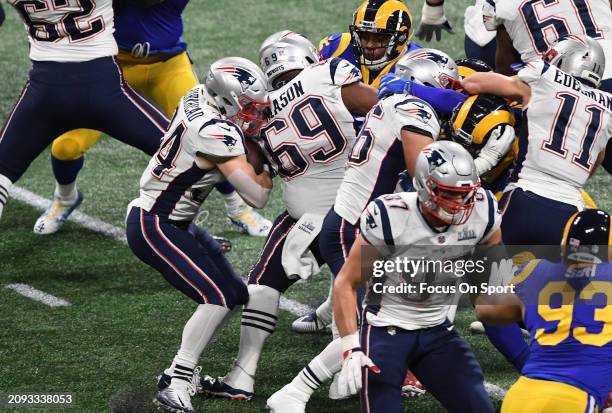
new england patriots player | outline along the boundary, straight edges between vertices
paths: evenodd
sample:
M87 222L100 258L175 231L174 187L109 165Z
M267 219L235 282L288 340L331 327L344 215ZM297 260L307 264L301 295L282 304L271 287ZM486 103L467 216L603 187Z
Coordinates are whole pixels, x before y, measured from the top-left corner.
M337 57L347 60L360 70L364 83L377 88L381 78L384 74L393 72L395 64L405 52L421 47L410 42L412 35L412 16L407 6L398 0L366 0L356 10L348 33L331 34L320 42L319 51L323 59Z
M339 273L358 234L360 216L370 202L381 195L395 192L401 172L405 170L413 176L416 159L423 147L431 143L439 134L441 128L435 111L425 102L412 96L396 94L383 99L370 110L349 156L349 162L333 206L326 215L319 237L319 246L323 257L335 276ZM270 397L266 404L275 412L304 412L307 401L316 389L339 371L342 359L342 353L339 340L334 340L289 383ZM398 60L396 67L397 73L405 77L424 76L426 71L416 70L420 65L419 58L410 58L411 53ZM429 66L427 72L428 78L442 78L444 74L459 81L456 66L451 58L446 64L435 63ZM316 310L314 318L317 324L331 323L331 313L332 301L330 298ZM339 398L334 383L330 389L330 398ZM411 386L411 391L422 392L421 386Z
M401 256L445 260L454 256L449 246L471 248L477 244L492 246L501 243L500 216L495 198L491 192L481 188L472 156L456 142L440 141L426 146L419 155L415 165L414 186L417 191L382 196L370 203L360 219L360 232L334 284L334 316L340 332L344 360L338 382L341 393L352 394L361 390L361 412L403 412L401 386L406 370L410 368L424 385L449 412L493 412L494 408L485 390L483 373L470 347L459 335L447 317L454 293L393 293L392 287L401 287L406 281L404 272L395 270L373 278L371 269L375 261L386 260L392 261ZM458 282L454 271L427 270L410 276L411 282L442 286ZM357 288L367 280L368 286L363 319L359 330L355 318ZM461 235L470 230L470 236Z
M476 314L483 322L491 324L503 324L524 321L531 337L530 354L522 370L520 379L509 389L502 406L501 413L598 413L603 405L612 386L612 338L609 332L612 328L612 315L609 310L612 298L612 274L610 241L612 234L609 214L599 209L588 209L575 214L568 221L563 234L563 262L559 263L537 258L526 263L517 274L512 283L515 287L514 294L481 296L476 301ZM555 297L563 297L563 305L555 304Z
M189 0L163 0L147 7L131 2L118 2L114 3L115 15L115 31L114 35L119 47L117 62L121 68L125 79L133 88L159 105L165 114L170 117L185 94L199 83L186 50L188 44L182 39L183 29L182 13L187 5ZM53 202L49 209L43 213L34 225L34 234L51 234L58 231L72 211L82 202L83 194L77 188L77 176L84 163L84 154L103 134L95 130L80 129L65 133L54 141L51 148L51 162L56 182ZM224 181L215 186L223 195L230 219L243 230L253 235L266 236L271 224L245 204L228 182ZM158 148L141 148L151 155Z
M168 120L164 114L137 93L126 83L114 57L117 53L117 45L113 36L113 12L111 0L102 0L95 2L87 0L76 0L67 5L65 1L29 2L10 0L9 2L18 12L25 24L30 41L30 58L33 64L28 81L0 133L0 217L7 200L9 187L21 177L31 163L58 135L75 128L88 127L103 131L126 143L151 153L155 152L168 124Z
M607 142L612 135L612 95L596 89L604 72L604 55L598 42L585 36L571 36L555 43L543 61L530 63L513 78L491 73L479 73L464 79L463 84L466 91L474 93L491 93L523 101L523 117L517 162L500 203L504 218L502 225L504 243L514 245L560 245L565 224L572 215L584 208L581 191L589 176L593 174L604 155ZM495 346L520 370L530 352L517 324L503 327L487 326L487 333Z
M275 330L280 296L301 277L306 279L310 272L292 274L287 268L286 255L303 257L318 266L324 263L319 242L319 233L324 216L332 207L345 173L345 167L355 140L352 114L364 115L377 103L376 90L362 83L359 70L345 59L333 58L317 63L318 56L315 48L306 38L293 32L284 31L271 35L260 47L260 61L271 88L271 118L261 133L264 150L283 181L283 199L286 209L275 221L258 260L249 273L248 279L249 302L242 314L240 347L236 362L225 376L217 379L205 378L202 383L204 392L211 395L247 400L253 397L255 376L258 362L266 340Z
M612 12L609 0L558 0L549 4L534 0L489 0L483 5L484 21L487 29L497 31L496 71L511 76L514 72L511 67L512 63L522 62L527 63L537 61L549 50L554 42L569 35L587 36L597 41L603 49L605 57L603 61L608 63L601 77L601 84L597 87L612 94L612 32ZM607 149L606 156L602 164L608 172L612 174L612 143Z
M250 205L260 208L266 204L272 185L271 177L265 171L258 175L246 159L243 133L255 134L263 122L265 111L269 104L264 75L257 65L243 58L229 57L214 62L211 66L204 85L198 85L183 97L159 149L144 172L140 182L140 196L128 205L127 236L129 246L137 257L161 273L167 281L184 294L199 304L184 328L181 345L171 365L160 377L155 402L173 412L195 413L190 398L195 394L199 379L196 367L201 354L217 330L234 307L246 304L249 298L246 286L223 255L220 246L202 229L192 223L200 207L216 183L225 178L233 185Z

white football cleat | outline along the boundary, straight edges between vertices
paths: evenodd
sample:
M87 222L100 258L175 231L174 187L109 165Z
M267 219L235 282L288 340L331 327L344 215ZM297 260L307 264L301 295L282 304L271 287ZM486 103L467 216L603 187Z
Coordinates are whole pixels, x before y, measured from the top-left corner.
M298 318L294 320L291 327L294 332L301 333L315 333L324 332L330 329L332 325L327 325L317 317L316 310L310 313Z
M328 397L332 400L342 400L347 399L351 397L340 393L338 387L338 380L340 372L336 373L335 373L332 379L329 389Z
M77 189L77 197L71 204L62 204L55 196L51 205L37 220L32 231L36 234L41 235L46 235L55 233L60 230L66 220L70 215L82 202L84 197L81 191Z
M156 405L161 407L166 411L176 413L198 413L194 409L191 402L191 396L196 395L196 387L194 383L174 378L167 387L157 391L155 398L153 401Z
M309 397L295 388L290 382L267 399L266 408L270 409L271 413L305 413L306 405Z
M268 235L272 227L272 222L264 217L256 211L249 207L241 213L235 216L228 215L228 216L233 224L240 228L241 231L252 236L265 237Z

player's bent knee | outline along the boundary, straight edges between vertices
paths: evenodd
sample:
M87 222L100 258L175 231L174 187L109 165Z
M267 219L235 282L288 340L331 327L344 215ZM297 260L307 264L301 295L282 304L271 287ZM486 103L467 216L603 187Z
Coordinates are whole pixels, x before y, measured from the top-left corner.
M54 158L64 161L67 161L79 159L84 153L84 149L77 137L60 137L53 142L51 152Z

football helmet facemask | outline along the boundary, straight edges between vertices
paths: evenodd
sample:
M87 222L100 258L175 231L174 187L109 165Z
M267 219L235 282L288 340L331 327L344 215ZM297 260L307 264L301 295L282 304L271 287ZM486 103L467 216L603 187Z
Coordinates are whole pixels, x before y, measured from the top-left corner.
M259 67L254 63L244 58L238 57L226 57L212 63L205 80L205 86L214 106L218 108L220 112L233 122L237 124L247 136L255 136L265 121L266 110L269 106L269 100L266 88L265 76Z
M459 144L449 141L437 141L426 146L419 154L416 162L413 182L422 209L448 225L457 225L464 224L470 216L475 204L475 196L480 186L480 182L472 156Z

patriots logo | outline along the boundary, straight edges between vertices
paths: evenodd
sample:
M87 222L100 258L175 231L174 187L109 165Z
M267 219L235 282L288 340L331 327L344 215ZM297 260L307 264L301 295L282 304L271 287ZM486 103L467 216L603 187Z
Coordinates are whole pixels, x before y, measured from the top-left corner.
M427 50L423 50L418 53L413 54L413 58L418 59L424 59L433 61L442 65L448 65L449 61L448 57L443 56L439 54Z
M226 67L221 67L217 70L230 74L234 77L240 82L241 86L243 92L247 90L249 86L253 85L255 83L256 79L250 72L243 68L239 67L228 66Z
M426 155L426 157L428 161L429 165L429 170L430 172L446 163L446 161L440 152L436 150L435 150Z
M237 140L233 137L229 135L223 135L223 139L221 139L223 143L227 146L229 151L233 150L234 146L235 147Z
M432 117L432 116L429 112L424 109L424 107L420 108L417 105L417 108L408 110L407 112L415 115L420 118L420 120L424 122L425 123L429 121Z

